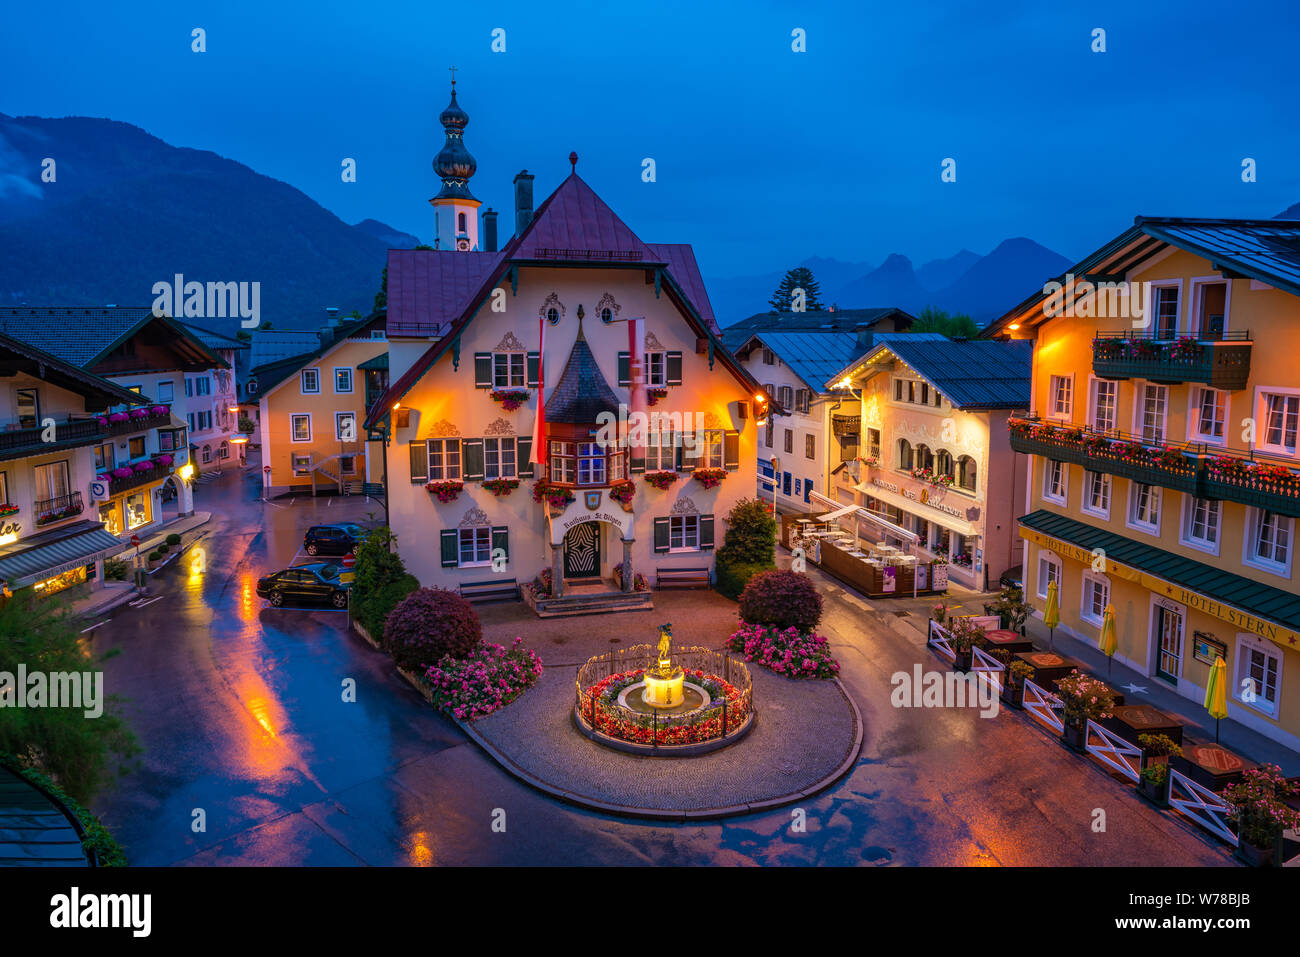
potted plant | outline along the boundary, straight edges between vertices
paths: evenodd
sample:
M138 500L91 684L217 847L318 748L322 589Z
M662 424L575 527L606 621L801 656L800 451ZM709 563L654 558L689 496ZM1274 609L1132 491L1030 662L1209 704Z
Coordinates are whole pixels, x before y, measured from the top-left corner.
M1232 807L1227 818L1237 825L1238 839L1236 856L1252 866L1268 866L1275 858L1277 844L1284 830L1300 828L1300 811L1289 805L1285 799L1300 796L1300 782L1288 781L1276 764L1264 764L1244 771L1241 780L1224 789L1222 796Z
M946 625L949 616L946 604L942 601L937 603L932 607L931 614L932 619L942 625Z
M534 597L551 597L553 588L553 571L549 566L540 571L531 584L533 591Z
M459 480L447 479L430 481L425 487L427 491L436 496L441 503L449 503L455 501L463 489L463 482Z
M4 504L0 504L0 518L5 518L19 512L19 507L12 504L6 503Z
M1087 720L1098 721L1110 716L1114 706L1114 692L1101 681L1075 669L1057 682L1058 694L1063 706L1062 719L1064 723L1062 739L1066 745L1079 753L1085 750Z
M484 489L490 492L496 497L505 497L519 487L519 481L516 479L502 478L485 479L481 484Z
M1145 798L1158 807L1169 807L1169 757L1183 754L1181 747L1165 734L1140 734L1137 741L1143 749L1143 761L1139 776L1138 791Z
M706 489L711 489L720 485L727 474L726 470L722 468L698 468L693 471L693 478L698 482Z
M635 484L630 480L622 480L611 484L609 491L609 497L620 505L625 512L632 512L632 502L636 491Z
M969 617L953 619L949 630L950 636L950 645L954 652L954 670L961 672L968 672L971 666L973 654L972 650L977 640L982 637L983 632Z
M152 551L147 556L147 561L150 569L155 568L162 561L163 555L160 551Z
M985 605L985 614L1000 616L1000 628L1024 633L1025 622L1031 610L1031 606L1024 601L1022 589L1007 585L1001 591L996 601Z
M647 401L647 405L651 407L655 406L660 401L666 398L668 394L668 389L660 387L653 387L646 390Z
M644 474L644 481L656 489L662 491L668 488L677 481L678 477L675 472L662 470L658 471L648 472Z
M1023 709L1024 682L1033 674L1033 667L1028 663L1018 659L1010 661L1002 689L1002 700L1014 708ZM1002 653L1010 657L1010 653L1002 649Z
M180 535L176 533L171 533L166 536L165 543L170 547L174 547L179 546L182 540Z
M533 495L534 501L540 503L545 502L552 516L556 516L565 510L575 499L575 495L572 489L546 480L538 480L533 487Z
M634 572L633 577L633 590L637 592L649 591L649 583L647 577L643 574L639 572ZM623 564L619 563L614 567L613 572L615 582L621 587L623 582Z

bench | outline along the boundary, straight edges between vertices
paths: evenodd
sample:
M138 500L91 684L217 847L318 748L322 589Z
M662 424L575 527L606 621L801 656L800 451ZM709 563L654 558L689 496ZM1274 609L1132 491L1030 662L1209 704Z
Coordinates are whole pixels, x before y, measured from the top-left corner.
M711 583L710 569L706 566L698 567L659 569L656 574L656 588L675 587L710 587Z
M382 498L384 491L383 483L356 482L350 482L345 484L344 489L344 494L349 495L364 495L375 498Z
M458 590L460 595L468 601L520 600L520 587L516 579L489 580L461 583Z

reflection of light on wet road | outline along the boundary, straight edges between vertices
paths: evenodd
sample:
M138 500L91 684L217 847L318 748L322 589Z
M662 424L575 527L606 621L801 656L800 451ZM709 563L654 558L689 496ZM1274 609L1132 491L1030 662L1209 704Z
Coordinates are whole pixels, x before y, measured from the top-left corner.
M430 866L435 862L432 848L428 846L428 833L424 831L418 831L413 834L410 839L411 846L409 854L410 864L417 866Z
M270 715L271 705L265 698L258 697L247 700L246 705L259 725L272 737L276 737L276 731Z
M206 554L201 547L195 547L191 553L190 563L189 567L191 580L200 575L205 571L206 565Z
M256 580L253 572L245 572L240 579L240 591L239 614L240 619L246 622L252 622L257 617L257 599L255 589Z

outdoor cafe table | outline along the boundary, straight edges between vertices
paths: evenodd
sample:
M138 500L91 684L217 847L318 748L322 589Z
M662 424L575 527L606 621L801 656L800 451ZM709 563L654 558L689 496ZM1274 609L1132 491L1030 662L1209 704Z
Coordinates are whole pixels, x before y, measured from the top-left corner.
M1015 631L1007 629L994 629L986 632L984 636L991 647L1004 649L1013 654L1020 652L1032 652L1034 648L1033 641Z
M1139 736L1143 734L1164 734L1179 745L1182 741L1183 725L1179 720L1148 704L1119 705L1114 708L1111 717L1103 722L1105 727L1127 741L1137 745Z
M1053 652L1039 651L1025 651L1014 654L1014 657L1031 665L1034 669L1032 681L1047 691L1055 691L1052 682L1068 675L1076 668L1082 669L1080 663Z
M1222 745L1215 743L1184 743L1182 756L1171 756L1170 763L1172 767L1208 789L1218 791L1240 780L1245 769L1256 767L1255 763L1232 752Z

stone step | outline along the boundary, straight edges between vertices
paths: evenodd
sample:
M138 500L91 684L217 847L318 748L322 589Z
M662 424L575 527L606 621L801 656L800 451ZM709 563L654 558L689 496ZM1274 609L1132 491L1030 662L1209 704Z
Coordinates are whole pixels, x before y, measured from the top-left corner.
M648 591L628 594L613 594L551 598L538 601L534 611L542 618L558 617L631 611L649 610L653 608L652 599Z

